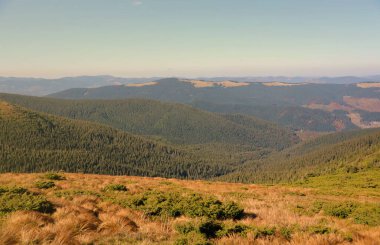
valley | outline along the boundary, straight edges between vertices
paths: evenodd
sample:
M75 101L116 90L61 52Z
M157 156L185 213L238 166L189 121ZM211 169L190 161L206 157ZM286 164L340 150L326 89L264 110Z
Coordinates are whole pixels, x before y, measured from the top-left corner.
M376 244L379 235L380 205L380 130L376 123L379 119L376 92L368 85L332 85L273 83L263 84L239 83L226 80L213 81L165 79L157 81L95 88L72 89L48 96L40 97L0 93L0 243L9 244L32 243L41 244L281 244ZM22 226L17 230L15 223Z

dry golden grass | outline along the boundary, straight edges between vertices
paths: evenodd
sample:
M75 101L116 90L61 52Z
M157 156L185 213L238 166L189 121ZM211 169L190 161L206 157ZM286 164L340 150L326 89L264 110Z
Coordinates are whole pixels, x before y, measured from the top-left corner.
M156 82L146 82L144 83L135 83L127 84L124 86L131 87L138 87L151 86L159 84Z
M336 110L341 110L349 112L350 112L355 109L354 108L334 102L330 102L332 103L326 105L326 104L311 103L305 106L304 107L312 109L318 109L327 111L332 112Z
M217 82L198 80L181 80L184 82L188 82L192 84L195 88L204 88L208 87L221 86L227 88L238 87L247 86L251 83L240 82L226 81Z
M353 124L359 127L364 129L365 128L376 128L380 127L380 122L375 121L371 122L363 122L360 114L355 112L352 112L348 114L348 116Z
M14 110L13 106L6 102L2 101L0 101L0 114L6 115L10 115L12 114Z
M263 84L263 85L272 87L275 86L275 87L278 86L282 87L287 86L295 86L306 85L303 83L292 83L276 82L266 82L261 84Z
M344 96L343 99L345 103L354 108L363 110L371 112L380 112L380 99L374 98L356 98L349 96Z
M361 83L355 84L358 86L356 87L365 88L380 88L380 83L378 82L373 82L369 83L369 82L367 83Z
M270 186L201 181L188 181L173 179L73 174L65 174L66 180L56 181L56 188L41 190L35 188L34 183L41 178L42 174L0 174L0 186L21 186L35 192L45 195L56 207L56 211L51 215L28 211L20 211L9 214L0 220L0 244L148 244L173 244L180 236L174 228L176 224L197 219L187 217L171 218L159 218L153 219L146 216L140 211L122 207L90 193L100 193L103 188L110 184L122 184L128 186L128 193L140 193L148 190L173 191L191 191L217 197L222 201L228 201L232 200L239 203L245 210L246 216L236 223L259 227L298 227L289 241L280 235L266 237L256 237L249 232L246 236L232 235L211 241L216 244L363 244L380 244L380 227L371 227L363 225L354 224L351 220L335 218L321 214L307 215L297 213L294 209L296 205L308 206L318 199L339 200L357 200L349 196L325 196L316 192L312 189L282 186ZM324 224L337 231L329 234L311 234L306 231L308 227ZM73 195L66 198L58 197L57 193L71 190L83 190L88 191L88 195ZM372 197L361 197L360 202L380 202L380 198ZM345 238L345 234L351 234L353 240L351 243ZM235 223L230 220L223 222Z

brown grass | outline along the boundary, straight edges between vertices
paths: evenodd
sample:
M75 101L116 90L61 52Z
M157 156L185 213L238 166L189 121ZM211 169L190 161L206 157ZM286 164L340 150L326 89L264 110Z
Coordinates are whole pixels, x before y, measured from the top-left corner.
M184 82L188 82L192 84L196 88L204 88L208 87L221 86L227 88L238 87L247 86L251 83L240 82L226 81L217 82L198 80L181 80Z
M13 106L6 102L2 101L0 101L0 114L6 115L10 115L12 114L14 110Z
M282 86L280 87L289 86L295 86L306 85L303 83L292 83L276 82L266 82L261 84L263 84L263 85L272 87L275 86Z
M245 208L246 216L239 223L257 227L282 227L299 226L299 231L294 232L291 240L287 241L277 232L275 236L255 238L250 232L245 236L233 235L214 240L215 244L350 244L344 239L344 234L352 234L354 244L379 244L380 228L354 224L351 220L343 220L320 214L310 215L303 215L294 211L296 205L309 206L317 199L324 199L341 201L353 199L348 196L324 196L311 189L281 186L269 186L200 181L188 181L173 179L115 176L72 174L65 174L66 180L56 182L57 187L45 190L34 189L34 182L41 178L41 174L0 174L0 186L21 186L44 195L55 205L56 211L51 215L27 211L14 212L4 218L0 227L0 244L110 244L172 244L180 236L173 227L179 222L192 221L189 217L151 219L145 216L142 212L126 208L113 204L94 195L82 195L65 198L57 197L55 193L64 191L77 190L84 190L100 193L105 186L111 183L125 184L131 193L140 193L148 190L173 191L192 191L216 197L223 201L236 201ZM305 231L307 227L321 224L322 222L338 232L321 235L311 234ZM380 198L361 197L363 202L380 202ZM236 221L225 221L232 223Z
M159 84L156 82L146 82L144 83L135 83L127 84L124 86L131 87L138 87L151 86Z
M380 100L375 98L356 98L348 96L344 96L344 101L348 105L342 105L336 102L332 102L326 105L325 104L311 103L303 107L314 109L318 109L326 111L332 112L336 110L342 110L348 112L348 116L353 124L361 128L375 128L380 127L380 122L375 121L369 122L363 122L360 114L354 111L355 109L359 109L372 112L380 112ZM333 123L338 132L342 130L346 127L342 121L337 120Z
M378 82L369 82L367 83L361 83L355 84L358 86L356 87L365 88L380 88L380 83Z
M375 121L371 122L363 122L361 117L359 113L352 112L348 114L348 116L351 120L352 123L357 126L361 128L376 128L380 127L380 122Z
M324 105L326 104L311 103L305 106L304 107L312 109L318 109L326 111L332 112L336 110L341 110L349 112L350 112L355 108L349 107L351 106L341 105L341 104L334 102L329 103L331 104Z
M354 108L363 110L371 112L380 112L380 99L374 98L357 98L349 96L344 96L343 98L345 103Z

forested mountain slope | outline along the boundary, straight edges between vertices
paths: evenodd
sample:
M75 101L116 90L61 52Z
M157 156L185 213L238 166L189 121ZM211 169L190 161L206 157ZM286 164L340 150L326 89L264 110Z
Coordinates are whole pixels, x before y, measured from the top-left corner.
M62 170L70 172L96 173L100 174L158 176L184 178L206 178L221 175L228 172L228 166L223 166L207 163L188 153L151 141L105 126L98 124L81 121L72 120L31 111L0 100L0 172L40 172L52 170Z
M141 99L117 100L66 100L23 96L7 94L0 94L0 99L39 111L75 119L87 120L104 124L136 134L142 135L157 136L161 137L171 143L178 144L201 144L216 143L246 145L258 148L267 148L279 150L290 146L299 141L296 135L290 130L276 125L272 123L249 116L239 115L222 115L208 112L193 108L189 106Z
M380 114L380 108L372 108L374 103L380 104L379 94L375 84L300 84L275 82L271 83L250 83L227 81L216 82L184 79L168 78L132 87L123 85L94 88L76 88L49 95L52 97L70 99L114 99L141 98L175 102L189 104L205 110L224 113L244 113L300 130L325 131L337 131L355 129L354 128L380 125L379 121L372 122L372 118L378 118Z
M296 181L309 176L316 176L339 171L359 171L363 169L380 167L380 129L368 129L349 132L331 134L320 137L305 143L302 143L278 153L273 154L267 158L253 163L248 163L235 172L221 178L224 180L234 181L275 183L280 182Z
M193 104L194 107L217 113L237 113L247 115L251 115L255 117L270 121L280 125L298 130L307 130L323 132L331 132L336 131L357 129L357 126L353 124L347 116L347 113L343 111L337 111L329 112L321 110L305 108L300 106L293 106L275 105L271 104L267 105L255 105L233 104L218 104L198 101Z

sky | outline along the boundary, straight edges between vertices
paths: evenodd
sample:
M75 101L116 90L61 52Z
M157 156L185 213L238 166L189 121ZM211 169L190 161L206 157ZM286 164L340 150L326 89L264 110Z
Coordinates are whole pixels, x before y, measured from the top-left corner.
M261 76L274 75L297 76L321 76L366 75L380 74L380 0L0 0L0 76L15 76L52 77L105 74L128 77L173 76L193 77L202 76Z

